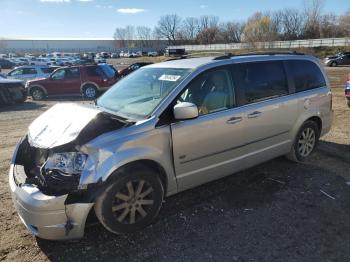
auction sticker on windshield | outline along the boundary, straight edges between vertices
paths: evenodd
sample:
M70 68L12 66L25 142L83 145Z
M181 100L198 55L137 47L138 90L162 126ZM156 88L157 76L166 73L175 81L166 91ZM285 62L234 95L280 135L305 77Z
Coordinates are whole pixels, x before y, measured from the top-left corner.
M162 74L164 75L160 76L158 80L167 81L172 81L174 82L178 80L181 76L177 75L170 75Z

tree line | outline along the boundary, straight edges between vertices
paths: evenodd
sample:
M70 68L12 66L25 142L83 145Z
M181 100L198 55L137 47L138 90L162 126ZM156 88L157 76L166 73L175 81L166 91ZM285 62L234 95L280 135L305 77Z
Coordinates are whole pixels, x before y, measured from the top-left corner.
M170 14L161 16L156 26L152 28L145 26L141 26L135 27L131 25L124 27L117 27L114 34L114 39L121 41L124 46L129 46L132 40L138 40L141 46L147 46L150 40L167 40L169 44L214 44L218 43L263 42L282 40L314 39L321 38L350 37L350 8L341 15L336 15L332 13L323 13L324 0L304 0L302 9L295 9L287 8L275 11L267 12L257 12L251 16L245 21L229 21L221 22L218 16L208 15L197 17L190 17L182 18L176 14Z

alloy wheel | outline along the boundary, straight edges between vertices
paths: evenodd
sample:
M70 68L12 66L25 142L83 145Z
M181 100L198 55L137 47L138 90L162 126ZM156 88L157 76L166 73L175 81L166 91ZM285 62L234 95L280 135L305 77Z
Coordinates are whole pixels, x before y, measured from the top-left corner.
M85 93L86 97L90 98L94 98L96 96L96 92L95 88L91 87L87 87L89 88L86 88Z
M44 99L43 98L43 92L41 90L37 89L35 89L34 91L33 89L32 95L33 99L38 100Z
M314 148L316 143L316 136L315 132L312 128L308 127L309 128L304 129L300 136L298 143L298 149L299 153L302 157L306 157L310 155Z
M147 216L148 212L154 203L153 188L149 183L144 180L138 180L136 181L128 181L125 185L115 196L114 202L112 207L112 211L119 223L128 224L134 224L141 220Z

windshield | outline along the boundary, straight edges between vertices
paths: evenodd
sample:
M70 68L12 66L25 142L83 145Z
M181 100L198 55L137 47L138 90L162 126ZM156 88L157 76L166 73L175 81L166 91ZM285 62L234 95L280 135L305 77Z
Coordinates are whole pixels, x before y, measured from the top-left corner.
M161 102L191 71L190 69L166 68L149 68L141 68L118 82L102 96L97 100L97 105L112 111L116 114L126 118L147 118Z

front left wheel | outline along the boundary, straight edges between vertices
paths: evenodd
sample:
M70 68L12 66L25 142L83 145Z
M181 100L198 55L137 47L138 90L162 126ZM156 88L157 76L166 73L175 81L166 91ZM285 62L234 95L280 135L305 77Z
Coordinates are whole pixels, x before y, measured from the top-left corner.
M30 92L33 99L34 100L40 100L44 99L45 95L44 91L40 88L38 87L34 87L30 90L32 91Z
M122 234L134 232L140 230L153 222L158 214L161 207L164 195L164 190L162 182L157 173L146 167L135 167L116 172L110 182L105 191L96 199L94 208L97 217L104 227L111 232L117 234Z

